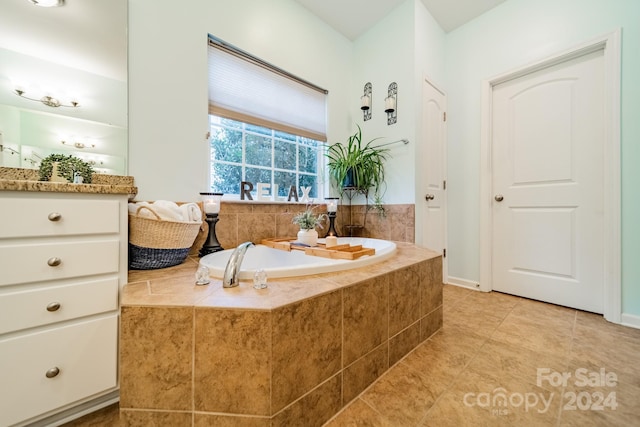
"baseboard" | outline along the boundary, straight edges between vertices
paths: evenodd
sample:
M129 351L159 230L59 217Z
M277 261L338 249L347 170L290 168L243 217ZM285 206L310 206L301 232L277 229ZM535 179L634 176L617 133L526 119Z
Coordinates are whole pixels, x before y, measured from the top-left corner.
M49 427L60 426L78 418L118 402L119 400L119 391L118 389L101 396L82 403L48 417L42 418L35 422L30 422L26 425L30 427ZM22 426L26 424L17 424L17 426Z
M455 277L451 276L448 276L448 279L447 284L468 288L475 290L479 290L479 288L480 284L476 281L469 280Z
M621 316L621 323L622 325L640 329L640 316L631 314L622 313Z

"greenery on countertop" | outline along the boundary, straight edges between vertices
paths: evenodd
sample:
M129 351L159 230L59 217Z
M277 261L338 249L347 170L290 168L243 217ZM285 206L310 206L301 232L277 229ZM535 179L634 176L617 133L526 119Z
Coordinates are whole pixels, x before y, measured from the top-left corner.
M83 183L88 184L92 182L93 168L90 164L77 157L71 155L57 154L51 154L42 160L39 170L39 181L49 181L51 178L53 170L53 164L57 162L58 164L58 175L64 178L69 182L74 182L74 173L79 172L83 179Z

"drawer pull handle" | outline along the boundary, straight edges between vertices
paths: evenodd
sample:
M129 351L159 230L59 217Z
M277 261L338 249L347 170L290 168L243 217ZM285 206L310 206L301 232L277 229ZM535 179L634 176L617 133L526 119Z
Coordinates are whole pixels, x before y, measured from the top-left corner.
M56 257L51 257L53 258L48 259L47 264L52 267L58 266L60 265L62 261L60 258Z
M46 308L48 312L54 312L60 309L61 305L59 302L51 302L53 303L49 303Z
M48 215L48 219L53 222L59 221L62 217L62 216L60 213L56 212L52 212Z
M53 378L57 376L60 372L60 370L58 367L54 367L48 370L47 370L46 374L45 374L47 378Z

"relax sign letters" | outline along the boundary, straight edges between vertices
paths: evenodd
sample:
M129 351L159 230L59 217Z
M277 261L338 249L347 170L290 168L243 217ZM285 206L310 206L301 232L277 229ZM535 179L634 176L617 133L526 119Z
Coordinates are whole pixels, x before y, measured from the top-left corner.
M257 183L256 195L258 200L263 201L291 201L293 198L296 202L300 201L297 189L295 186L290 186L289 190L288 197L277 196L279 187L277 184L261 183ZM245 200L245 195L248 200L254 200L250 192L254 189L253 183L246 181L241 181L240 186L240 200ZM302 194L301 200L306 203L310 201L309 194L312 187L299 187Z

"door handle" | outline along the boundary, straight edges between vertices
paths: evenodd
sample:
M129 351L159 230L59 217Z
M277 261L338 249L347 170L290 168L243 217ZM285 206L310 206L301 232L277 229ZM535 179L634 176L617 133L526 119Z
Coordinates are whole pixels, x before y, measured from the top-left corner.
M428 201L433 200L435 197L435 195L431 194L426 194L425 199Z
M498 202L500 202L504 200L504 199L503 195L499 194L494 197L494 199Z

